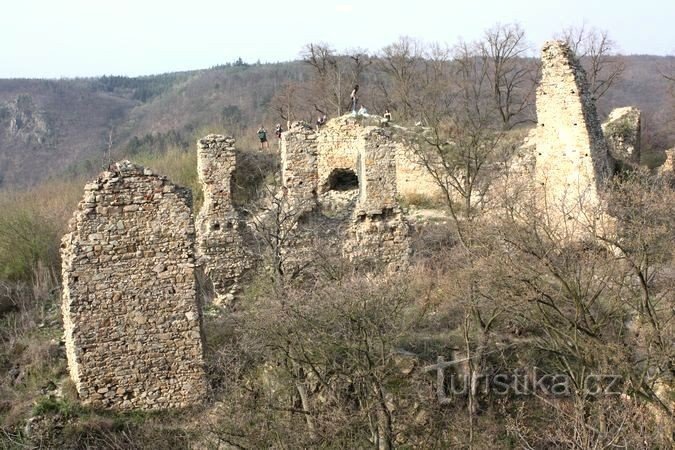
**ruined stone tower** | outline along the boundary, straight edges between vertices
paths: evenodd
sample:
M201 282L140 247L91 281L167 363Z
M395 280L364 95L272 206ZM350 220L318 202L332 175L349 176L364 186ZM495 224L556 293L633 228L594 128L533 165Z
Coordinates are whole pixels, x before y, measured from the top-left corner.
M566 44L561 41L549 41L544 44L542 51L542 78L536 92L536 104L538 121L535 135L536 153L535 181L543 191L542 195L549 213L564 220L580 218L600 204L600 192L605 182L613 172L613 163L598 120L595 106L588 87L585 72Z
M357 263L368 261L383 263L389 268L394 270L407 264L409 252L409 227L398 204L397 197L396 163L397 145L392 139L391 132L381 127L361 125L356 117L342 116L331 120L317 132L299 123L282 136L281 148L282 170L282 182L287 196L295 203L302 202L307 212L337 222L329 225L334 230L333 237L339 246L342 257Z
M206 274L213 284L216 295L215 303L224 303L232 290L236 289L240 276L252 265L251 257L246 251L242 238L243 228L239 219L239 215L232 202L232 177L236 167L235 138L212 134L198 140L198 173L204 196L204 202L196 220L197 242L197 251Z
M70 373L82 401L98 407L129 409L133 408L148 409L180 408L200 402L207 391L201 335L201 314L197 298L194 264L194 230L189 191L177 187L166 179L124 160L85 186L85 193L70 223L70 231L62 240L63 315L67 356Z

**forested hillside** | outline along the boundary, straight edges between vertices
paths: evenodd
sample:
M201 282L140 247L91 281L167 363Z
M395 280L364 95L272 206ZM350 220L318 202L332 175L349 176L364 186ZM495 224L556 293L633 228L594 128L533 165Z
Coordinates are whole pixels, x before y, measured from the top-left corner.
M58 80L0 80L0 189L33 185L50 178L76 174L93 174L108 163L107 159L147 152L160 152L170 148L190 149L198 136L213 131L234 134L242 145L254 145L254 132L261 123L271 129L277 121L285 124L288 114L283 103L293 102L290 118L311 121L324 111L329 117L346 108L353 79L361 81L361 100L372 112L381 113L385 105L392 108L395 118L402 119L407 115L405 103L396 100L396 87L383 83L383 76L418 76L414 73L392 73L396 55L373 57L358 55L361 59L355 62L351 55L337 56L344 79L331 77L330 67L320 67L329 60L317 51L317 55L305 54L305 61L274 64L248 64L240 62L198 71L134 78L108 76L92 79ZM617 80L597 102L602 118L612 107L636 105L643 110L645 145L658 151L673 145L672 104L667 80L663 77L675 57L641 56L620 56L624 69ZM324 92L330 92L330 97L344 98L344 105L318 99ZM410 89L419 91L418 82L411 79ZM317 79L332 86L317 86ZM530 108L529 121L535 119ZM399 42L391 47L401 50ZM535 63L525 58L524 63Z

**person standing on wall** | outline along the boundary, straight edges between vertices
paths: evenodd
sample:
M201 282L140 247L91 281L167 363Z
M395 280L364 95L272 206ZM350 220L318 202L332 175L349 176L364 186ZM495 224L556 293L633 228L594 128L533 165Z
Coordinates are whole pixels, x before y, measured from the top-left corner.
M356 107L358 100L357 94L359 89L359 85L355 84L350 96L352 107L352 112L355 113L356 111Z
M391 122L391 114L388 108L386 108L384 113L382 122L383 126L388 126L389 122Z
M267 141L267 136L265 128L261 124L261 126L257 132L257 135L260 141L260 147L261 151L264 148L269 148L269 145Z

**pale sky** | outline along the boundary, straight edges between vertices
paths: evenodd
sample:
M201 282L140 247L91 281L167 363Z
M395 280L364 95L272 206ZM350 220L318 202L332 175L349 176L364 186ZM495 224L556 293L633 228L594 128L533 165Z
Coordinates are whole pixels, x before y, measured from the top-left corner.
M326 42L339 51L357 47L375 51L405 35L428 42L434 41L452 44L460 38L472 40L480 37L483 31L497 23L517 22L525 29L528 40L537 48L565 26L586 24L608 31L623 54L675 54L675 0L479 0L458 2L450 0L306 0L273 2L268 0L0 0L0 78L51 78L108 75L141 75L205 68L242 58L248 62L273 62L297 59L302 46L310 42Z

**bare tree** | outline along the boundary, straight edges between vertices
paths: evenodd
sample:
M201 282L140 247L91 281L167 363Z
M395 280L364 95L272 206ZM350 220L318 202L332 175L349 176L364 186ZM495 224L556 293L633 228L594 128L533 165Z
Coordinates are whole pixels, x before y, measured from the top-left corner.
M526 40L524 30L517 24L498 24L484 33L484 37L478 44L478 55L485 66L486 74L491 84L494 103L499 113L505 129L509 129L516 125L533 119L527 114L533 105L534 81L537 71L537 66L529 53L531 49Z
M313 68L314 76L311 83L311 98L310 103L315 110L321 114L332 115L342 115L347 108L348 94L359 81L369 64L367 53L361 49L357 49L345 54L339 54L327 44L321 43L316 44L310 43L305 46L301 52L302 60Z
M271 101L271 107L274 111L283 121L287 122L287 128L294 121L302 117L302 111L306 109L307 101L303 94L305 90L301 83L290 81L283 84L281 88L275 94Z
M386 94L403 120L413 118L416 111L415 104L416 91L419 84L419 70L423 55L423 47L421 43L409 37L403 36L396 42L382 49L379 55L377 68L388 76L390 87Z

